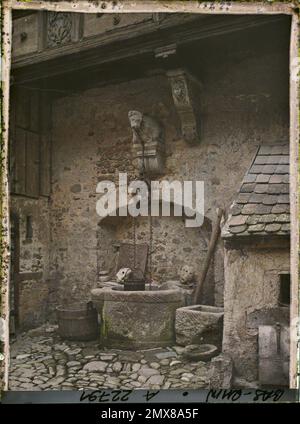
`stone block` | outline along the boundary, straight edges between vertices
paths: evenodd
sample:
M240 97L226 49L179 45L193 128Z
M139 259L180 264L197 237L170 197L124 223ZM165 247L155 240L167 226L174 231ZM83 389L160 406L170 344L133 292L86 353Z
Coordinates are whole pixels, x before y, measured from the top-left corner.
M210 388L219 389L227 389L232 387L233 369L233 362L230 356L223 353L211 360L212 368L210 378L210 382L209 384Z
M129 349L162 347L174 344L175 340L175 333L174 329L175 315L176 310L184 304L184 299L180 290L127 291L105 290L95 289L91 291L94 304L99 306L102 320L101 331L101 341L102 345L107 347Z
M179 308L176 312L175 330L176 332L176 343L184 346L193 344L204 343L213 344L220 347L222 338L223 318L223 308L218 308L213 306L201 305L195 305Z

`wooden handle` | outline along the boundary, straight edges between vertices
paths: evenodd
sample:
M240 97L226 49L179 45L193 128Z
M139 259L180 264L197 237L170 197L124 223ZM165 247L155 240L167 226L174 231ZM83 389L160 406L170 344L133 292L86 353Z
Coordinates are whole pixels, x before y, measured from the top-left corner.
M212 229L211 237L207 253L205 260L203 269L193 297L193 303L196 304L200 303L201 290L207 275L211 260L213 256L221 230L220 225L224 212L222 208L217 208L217 218L215 223Z

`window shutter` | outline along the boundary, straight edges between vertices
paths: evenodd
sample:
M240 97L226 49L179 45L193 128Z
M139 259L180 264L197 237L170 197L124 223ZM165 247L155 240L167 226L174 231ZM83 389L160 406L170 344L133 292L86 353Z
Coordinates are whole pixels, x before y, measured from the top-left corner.
M32 197L39 197L39 135L28 131L26 139L26 195Z
M15 150L15 163L12 165L14 170L13 174L14 182L14 190L16 194L26 195L25 181L26 175L26 131L20 128L16 128L15 135L15 144L14 142Z
M40 194L44 196L49 196L50 194L50 136L45 134L40 137L41 142L40 157L41 157L40 162Z

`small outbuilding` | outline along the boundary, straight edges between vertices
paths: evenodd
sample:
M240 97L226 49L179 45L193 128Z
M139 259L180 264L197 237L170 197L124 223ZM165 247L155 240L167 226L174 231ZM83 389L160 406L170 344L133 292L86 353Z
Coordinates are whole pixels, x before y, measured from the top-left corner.
M222 236L225 242L225 271L223 351L230 354L233 360L235 377L251 382L256 381L263 385L267 380L269 384L284 384L288 382L288 364L289 338L287 328L289 324L290 284L290 215L289 192L289 145L279 143L275 145L263 145L259 147L253 161L244 178L234 201L230 208L228 218L222 230Z

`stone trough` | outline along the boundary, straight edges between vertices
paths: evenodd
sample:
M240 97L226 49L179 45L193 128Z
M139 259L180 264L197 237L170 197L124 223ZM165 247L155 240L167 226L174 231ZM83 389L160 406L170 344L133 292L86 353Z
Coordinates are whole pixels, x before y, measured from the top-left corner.
M220 349L222 341L223 321L223 314L224 316L223 308L205 305L193 305L179 308L176 312L175 328L176 330L176 343L184 346L202 343L206 343L214 345Z
M120 349L149 349L149 348L170 346L175 344L175 316L176 310L184 305L184 298L180 289L160 290L155 289L143 291L124 291L119 289L106 288L91 290L92 300L101 318L101 326L100 337L101 345L105 347Z

